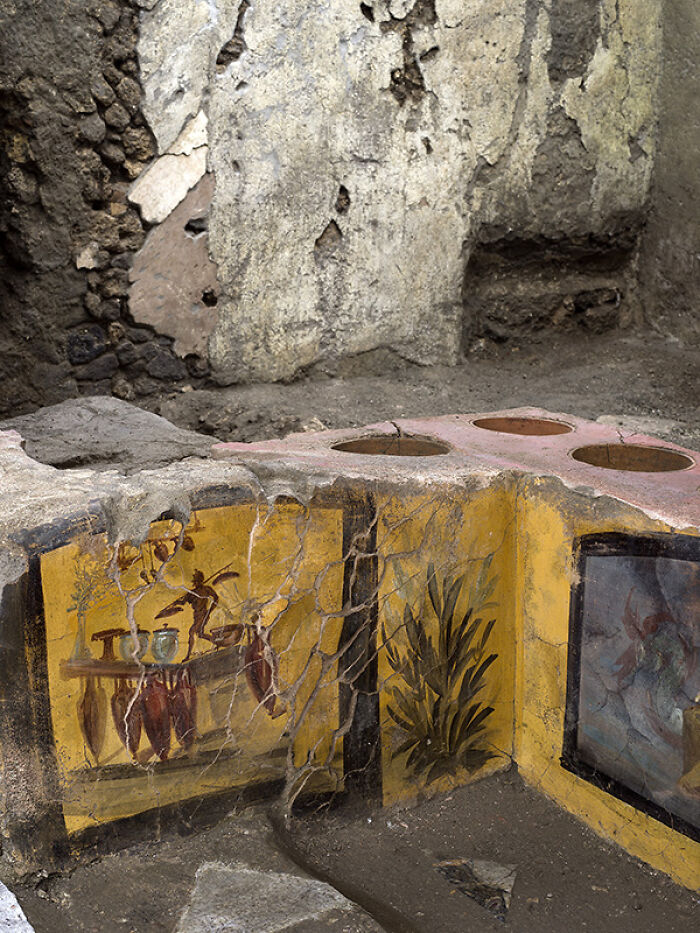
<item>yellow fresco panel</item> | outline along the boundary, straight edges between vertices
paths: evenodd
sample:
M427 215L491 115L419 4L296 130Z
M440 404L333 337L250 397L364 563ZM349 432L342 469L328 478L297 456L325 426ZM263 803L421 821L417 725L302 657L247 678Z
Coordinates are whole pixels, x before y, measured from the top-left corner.
M108 549L104 535L86 535L41 557L46 622L49 688L56 750L64 793L63 806L68 832L203 794L285 777L288 763L303 749L314 748L310 761L330 776L337 767L327 733L338 726L337 691L328 687L335 674L307 662L318 651L335 652L340 634L342 587L342 516L338 510L282 505L269 509L246 504L196 511L184 532L176 521L155 522L142 545ZM132 637L93 638L100 633L129 629L129 617L151 642L141 668L124 660L119 649L135 650ZM158 636L170 651L165 667L156 668L154 631L166 628L177 631L177 649L171 633Z
M512 752L513 702L515 649L512 595L513 573L513 523L509 519L510 492L499 486L460 496L424 495L388 499L381 507L377 543L380 560L379 613L380 634L379 679L384 802L437 792L508 766Z
M520 772L527 781L583 820L597 832L689 888L700 888L700 844L562 767L561 763L566 697L571 586L577 582L574 561L574 543L581 535L623 531L627 535L668 533L674 529L631 508L608 500L602 503L588 497L574 495L559 484L532 480L522 483L518 503L517 592L521 601L519 641L519 668L516 710L516 758Z

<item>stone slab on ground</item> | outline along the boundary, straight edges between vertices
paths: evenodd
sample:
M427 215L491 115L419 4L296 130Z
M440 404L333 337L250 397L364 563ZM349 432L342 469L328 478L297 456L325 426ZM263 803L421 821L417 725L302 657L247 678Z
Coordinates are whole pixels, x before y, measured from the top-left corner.
M177 933L278 933L285 930L305 931L313 929L307 924L332 924L337 933L381 933L381 928L360 909L331 886L326 883L294 874L252 870L241 864L230 865L208 861L198 869L192 897L178 924Z
M60 468L89 467L96 470L116 469L125 472L153 468L194 456L208 456L212 441L211 437L177 427L160 416L118 399L104 396L70 400L0 423L0 430L14 429L24 437L26 454L42 463Z
M0 933L34 933L33 928L29 923L15 896L5 885L0 882Z
M189 833L164 825L160 837L82 862L69 873L44 876L17 887L18 895L37 933L220 933L273 933L283 930L287 933L384 933L384 926L330 885L316 880L284 853L277 843L264 807L252 807L226 816L213 826ZM250 926L252 916L258 926Z

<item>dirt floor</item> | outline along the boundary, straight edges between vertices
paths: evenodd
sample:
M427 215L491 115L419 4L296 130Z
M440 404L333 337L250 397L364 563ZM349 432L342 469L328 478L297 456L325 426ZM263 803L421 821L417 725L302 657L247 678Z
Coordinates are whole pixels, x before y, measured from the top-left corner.
M237 914L243 903L221 907L219 921L197 921L195 903L229 904L219 882L205 881L204 868L228 866L233 871L275 871L286 878L309 875L331 884L358 906L356 914L342 913L285 925L257 926L255 932L280 930L303 932L379 930L396 933L478 933L503 929L519 933L561 933L586 929L614 933L681 933L698 929L700 900L603 841L548 800L527 788L514 771L414 806L370 811L353 807L309 815L287 823L265 807L227 815L213 827L190 832L164 827L156 839L148 828L142 840L117 853L96 853L68 874L35 877L22 887L11 885L37 933L123 933L195 933L199 930L254 932ZM619 337L562 339L519 346L483 346L458 368L397 366L395 358L376 352L338 369L336 374L292 384L184 391L151 401L148 407L183 428L228 440L254 440L302 430L359 425L407 416L484 411L527 405L594 418L616 414L626 424L700 450L698 410L700 363L699 353L661 338ZM505 925L439 874L434 862L447 858L476 858L514 866L517 875Z
M530 405L591 418L617 413L642 423L647 418L649 430L690 448L700 449L700 352L659 337L620 334L586 338L561 336L521 345L486 345L457 367L398 365L395 357L376 350L337 367L337 375L305 380L288 385L277 384L177 392L168 398L153 400L148 407L181 427L229 440L252 441L301 430L355 426L404 417L475 412Z
M330 883L360 908L351 927L342 926L338 916L308 924L251 927L236 925L239 903L233 902L226 913L230 926L208 923L211 933L254 933L281 930L308 933L371 929L388 933L485 933L505 930L514 933L560 933L587 930L603 933L688 933L697 928L700 900L602 840L551 802L524 785L514 770L416 805L364 811L356 807L309 815L285 823L275 811L270 819L264 806L229 815L214 827L186 835L166 830L158 841L151 838L115 854L106 855L76 868L71 875L36 879L35 884L13 888L27 916L38 933L193 933L192 911L188 908L202 866L231 866L306 874ZM516 873L511 904L504 923L444 879L435 868L436 861L451 858L479 858L514 867ZM207 889L207 903L221 903L222 891ZM256 889L261 913L267 908L264 890ZM370 926L359 923L364 913L376 922ZM187 910L188 925L180 922Z

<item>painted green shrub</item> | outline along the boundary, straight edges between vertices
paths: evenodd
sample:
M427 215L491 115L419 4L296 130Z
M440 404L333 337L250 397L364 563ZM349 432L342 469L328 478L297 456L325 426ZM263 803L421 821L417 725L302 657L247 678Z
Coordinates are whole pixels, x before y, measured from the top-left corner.
M405 734L405 740L392 752L392 758L408 753L406 766L429 784L459 766L475 772L495 755L485 745L487 722L494 710L479 697L486 684L485 675L498 656L487 652L487 644L496 620L487 616L496 603L490 601L498 578L488 575L493 555L489 555L483 562L470 591L462 598L467 574L454 578L445 576L439 584L433 563L428 566L427 581L428 602L424 599L417 618L408 602L404 608L403 622L407 645L400 653L394 642L383 633L384 646L391 668L397 676L389 689L388 715ZM439 622L437 643L426 633L434 626L426 624L432 611ZM461 613L456 607L466 605Z

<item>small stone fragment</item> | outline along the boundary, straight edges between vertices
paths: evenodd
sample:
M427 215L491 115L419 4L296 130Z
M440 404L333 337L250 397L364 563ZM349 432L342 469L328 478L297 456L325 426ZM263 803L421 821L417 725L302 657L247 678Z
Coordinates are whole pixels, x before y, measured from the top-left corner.
M117 37L112 37L109 41L105 43L104 50L106 55L108 56L116 63L122 62L130 57L132 53L132 48L127 44L121 41Z
M113 352L108 352L94 359L90 362L84 365L76 366L75 371L75 376L78 380L85 381L96 381L106 379L110 379L115 374L119 367L118 361L116 356Z
M187 377L187 370L184 362L176 357L172 352L160 347L156 346L153 354L146 367L148 374L156 378L164 380L179 380Z
M114 298L126 295L128 291L128 276L126 270L115 269L111 269L105 276L100 288L100 292L104 298Z
M99 312L101 301L98 295L91 291L88 291L84 297L83 302L86 309L91 316L99 318Z
M121 165L125 160L125 156L123 150L116 143L106 142L100 147L100 152L107 163Z
M147 163L127 159L124 164L124 168L126 169L128 176L132 181L139 177L144 170L148 168Z
M134 388L137 395L141 396L150 395L160 390L161 386L159 382L146 376L139 376L134 382Z
M116 353L119 361L122 366L129 366L137 360L138 356L134 344L128 340L124 340L116 346Z
M88 363L103 353L107 346L106 338L102 328L97 325L88 325L69 335L67 341L67 353L69 361L73 364L83 364Z
M92 14L98 19L103 26L106 33L109 33L115 28L119 21L120 17L120 10L116 5L108 0L100 0L100 2L93 4Z
M125 330L124 325L120 322L112 322L108 328L108 334L110 341L113 345L119 343L125 336Z
M113 65L110 64L104 68L103 75L112 87L116 87L123 77L122 73Z
M90 91L94 99L99 103L106 107L110 105L115 99L115 95L110 84L106 81L102 75L97 75L93 80L90 87Z
M168 153L162 156L136 181L129 194L129 200L140 206L142 215L147 222L160 223L175 209L206 172L207 146L201 146L192 150L189 155Z
M122 374L118 373L113 377L111 385L112 393L116 397L126 401L130 401L134 399L136 394L133 386Z
M498 919L505 921L510 904L516 873L516 867L512 865L501 865L487 860L456 858L438 861L435 865L436 870L459 890L495 915Z
M129 112L133 114L138 110L141 96L141 91L138 83L130 77L124 77L117 86L116 90L119 98Z
M106 123L111 126L120 131L124 131L129 124L130 120L129 114L119 102L115 101L106 111L104 117Z
M15 164L6 175L7 185L12 194L25 204L34 203L37 199L37 185L36 178L31 174L23 170Z
M149 132L144 128L130 127L123 133L122 143L125 153L129 156L141 161L145 161L153 157L155 151Z
M96 112L81 119L78 124L78 133L80 138L85 141L94 144L100 143L105 137L106 129L105 124L101 117Z
M76 268L81 269L93 269L97 267L97 255L99 251L99 243L92 241L79 252L76 258Z

